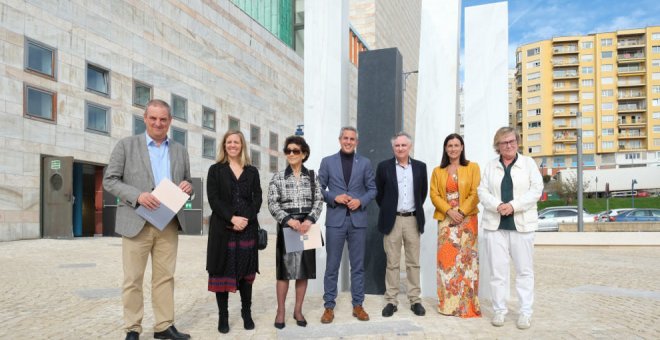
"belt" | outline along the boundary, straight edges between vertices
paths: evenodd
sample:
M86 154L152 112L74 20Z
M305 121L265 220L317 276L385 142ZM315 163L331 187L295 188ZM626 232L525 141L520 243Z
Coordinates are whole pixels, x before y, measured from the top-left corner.
M415 210L411 212L397 212L396 215L397 216L405 217L416 216Z

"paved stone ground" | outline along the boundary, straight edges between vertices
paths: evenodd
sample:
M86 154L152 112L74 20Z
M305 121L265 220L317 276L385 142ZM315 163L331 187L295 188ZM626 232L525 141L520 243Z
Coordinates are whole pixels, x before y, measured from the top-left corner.
M261 274L256 280L254 294L255 331L242 330L239 295L230 295L230 338L251 339L330 339L334 338L357 339L424 338L428 339L523 338L578 339L588 338L660 339L660 247L587 247L537 246L535 255L536 277L536 293L535 312L531 330L520 331L515 327L516 313L510 313L503 328L494 328L489 323L492 310L488 301L482 301L484 318L466 320L438 315L434 310L435 299L425 299L426 317L414 316L403 301L399 310L392 318L381 318L382 296L367 295L365 307L372 317L370 322L361 322L351 317L349 292L341 293L338 303L335 322L329 325L320 324L322 300L320 295L307 296L304 312L309 323L307 328L297 327L291 317L293 298L291 288L287 308L287 327L279 331L272 326L276 307L274 283L274 239L271 235L271 246L261 253ZM117 238L86 238L71 240L31 240L0 243L0 339L123 339L120 295L121 271L121 240ZM182 236L180 240L175 292L177 328L192 334L194 339L217 339L217 309L214 296L206 291L205 261L206 237ZM149 299L150 291L147 283L143 338L151 338L153 319ZM515 292L512 290L512 311L516 310ZM144 282L149 282L149 270Z

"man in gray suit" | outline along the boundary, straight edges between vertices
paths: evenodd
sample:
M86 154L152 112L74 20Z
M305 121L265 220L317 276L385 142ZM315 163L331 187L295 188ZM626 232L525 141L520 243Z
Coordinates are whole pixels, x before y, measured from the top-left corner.
M112 152L103 180L104 188L120 199L116 216L116 232L122 235L122 252L124 279L122 296L124 315L124 328L127 333L126 339L139 339L143 314L143 280L145 268L150 254L152 258L152 302L155 320L154 337L158 339L190 339L189 335L178 331L174 325L174 277L178 240L179 225L185 230L184 220L181 211L162 231L139 216L134 210L140 205L152 211L160 206L160 201L150 193L163 179L168 179L177 184L182 191L192 195L189 158L185 147L168 139L167 135L172 119L169 105L161 100L154 99L148 102L144 114L146 133L125 138L119 141Z
M324 282L324 304L325 310L321 319L321 323L331 323L334 318L334 308L336 304L338 272L340 265L344 243L348 243L351 278L351 290L353 310L353 316L362 321L369 321L369 316L363 308L364 294L364 259L366 243L366 229L368 225L366 206L376 197L375 175L370 160L355 153L358 142L358 133L354 127L343 127L340 132L339 141L341 149L338 153L324 158L321 163L318 176L325 202L327 203L326 218L326 249L327 255Z

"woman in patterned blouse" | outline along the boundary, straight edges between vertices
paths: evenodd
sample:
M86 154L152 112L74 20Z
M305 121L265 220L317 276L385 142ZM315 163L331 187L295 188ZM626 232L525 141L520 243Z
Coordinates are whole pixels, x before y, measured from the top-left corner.
M316 279L315 249L286 253L285 248L282 228L290 228L302 234L306 233L312 224L316 222L323 209L323 199L318 180L312 171L304 167L303 163L309 158L310 149L304 138L297 136L291 136L286 139L283 150L287 158L288 165L286 169L275 174L269 184L268 197L269 211L278 223L276 250L276 288L278 308L274 324L275 328L282 329L285 325L285 301L289 286L289 280L296 280L295 286L296 298L293 316L298 326L305 327L307 323L302 313L302 306L308 283L308 279Z

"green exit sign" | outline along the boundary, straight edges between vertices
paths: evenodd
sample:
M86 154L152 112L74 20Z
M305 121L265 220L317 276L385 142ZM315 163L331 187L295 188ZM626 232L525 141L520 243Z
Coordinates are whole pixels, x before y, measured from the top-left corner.
M187 201L185 204L185 207L183 208L188 209L192 209L192 203L191 201Z

